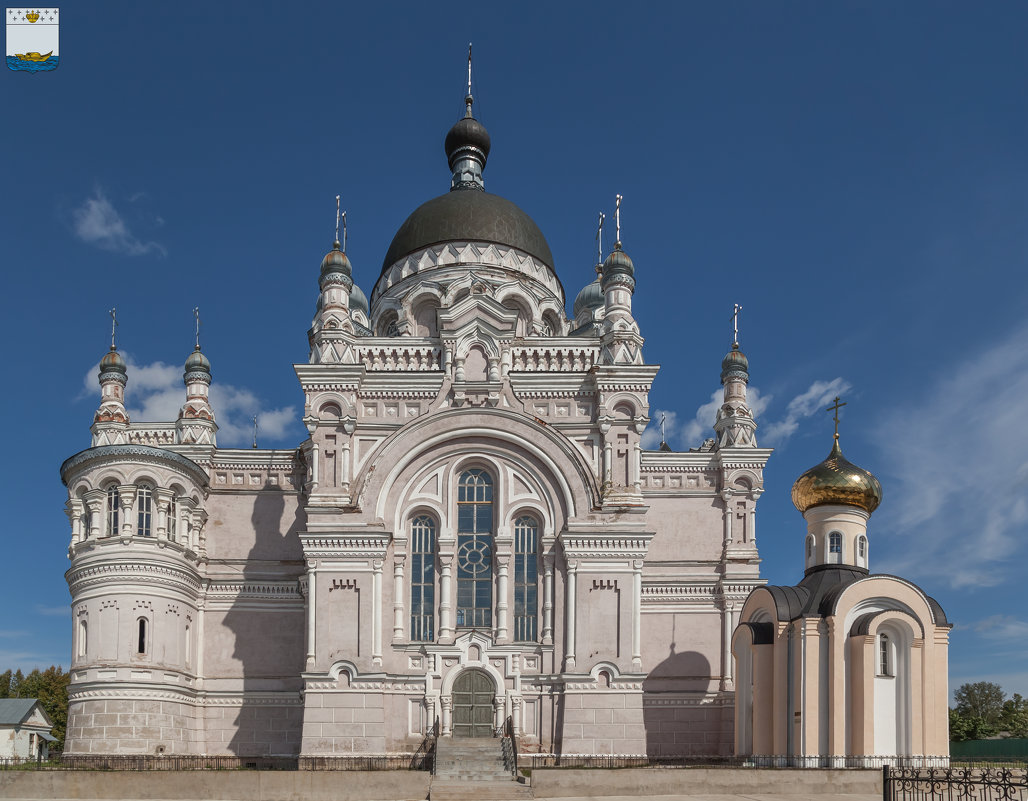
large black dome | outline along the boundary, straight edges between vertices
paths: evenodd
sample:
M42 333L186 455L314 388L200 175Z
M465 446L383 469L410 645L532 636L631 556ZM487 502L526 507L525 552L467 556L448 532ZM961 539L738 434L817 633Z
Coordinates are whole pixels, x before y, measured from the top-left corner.
M465 189L452 191L428 201L416 209L399 228L388 250L383 263L383 273L397 261L411 254L441 243L459 241L480 241L509 246L525 252L548 266L553 271L553 257L545 238L533 220L515 204L499 196L482 191Z

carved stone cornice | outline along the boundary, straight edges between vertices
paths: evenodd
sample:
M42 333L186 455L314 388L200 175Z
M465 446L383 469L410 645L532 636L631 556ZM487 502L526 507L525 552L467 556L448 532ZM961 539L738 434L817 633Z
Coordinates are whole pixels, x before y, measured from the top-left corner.
M67 486L71 477L84 470L114 463L132 462L159 466L174 470L187 476L200 487L207 487L207 472L194 461L172 451L143 445L128 445L106 445L87 449L70 457L62 464L60 471L62 482Z
M91 587L130 584L153 584L183 590L189 588L194 596L199 592L201 585L199 574L193 570L182 567L176 567L166 564L142 561L117 561L73 567L67 572L66 577L73 596Z

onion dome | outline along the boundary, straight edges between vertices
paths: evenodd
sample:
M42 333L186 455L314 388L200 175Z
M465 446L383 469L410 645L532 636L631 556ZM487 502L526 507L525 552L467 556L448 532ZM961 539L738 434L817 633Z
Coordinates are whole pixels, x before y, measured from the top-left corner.
M479 171L483 170L491 148L491 140L487 130L472 114L473 97L469 95L465 98L466 106L466 114L448 132L444 141L444 147L450 169L455 170L459 161L466 159L471 159L478 163ZM452 188L482 188L480 183L471 182L457 182Z
M600 282L599 274L596 279L584 287L578 294L573 305L573 316L577 319L580 313L587 311L591 312L604 306L604 297Z
M815 506L834 504L856 506L870 514L879 506L882 496L882 488L878 479L871 473L851 463L842 455L837 436L827 460L801 474L792 487L792 500L796 508L802 513Z
M127 367L124 359L113 346L102 358L99 365L99 370L102 378L103 374L108 373L118 373L123 375L127 374Z
M748 359L739 348L738 343L734 343L731 351L723 358L722 365L721 380L723 384L732 373L740 374L744 377L748 377Z
M206 356L202 353L199 347L196 347L186 360L184 368L184 379L188 382L190 379L190 374L197 373L206 374L208 383L210 379L210 363Z
M327 285L336 284L352 287L352 266L346 254L340 250L340 243L336 240L333 249L326 254L321 263L319 285L323 292Z
M364 292L355 284L354 284L350 292L349 299L349 307L351 311L358 310L363 312L366 316L370 317L370 308L368 300Z
M601 286L605 289L609 283L620 283L627 284L630 289L634 289L635 284L634 277L634 265L630 257L622 250L620 242L615 242L614 249L604 262L602 267Z

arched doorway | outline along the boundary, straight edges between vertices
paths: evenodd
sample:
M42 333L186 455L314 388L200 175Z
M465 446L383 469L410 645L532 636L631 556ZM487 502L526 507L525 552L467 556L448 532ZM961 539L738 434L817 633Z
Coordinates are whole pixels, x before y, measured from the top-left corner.
M493 732L493 704L495 692L494 682L486 672L478 669L469 669L462 672L455 680L452 690L453 723L452 732L454 737L491 737Z

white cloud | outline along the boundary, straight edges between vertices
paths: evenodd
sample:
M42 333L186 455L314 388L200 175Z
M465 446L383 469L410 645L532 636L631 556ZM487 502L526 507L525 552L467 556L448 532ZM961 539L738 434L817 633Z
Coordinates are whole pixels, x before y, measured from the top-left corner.
M1010 642L1016 642L1024 644L1028 641L1028 621L1021 620L1009 615L996 614L977 622L971 627L976 631L981 632L984 637Z
M945 370L946 377L892 410L876 431L890 478L877 528L916 543L917 548L904 548L910 554L889 564L892 571L947 579L954 587L989 587L1000 583L1023 565L1024 543L1028 528L1028 413L1028 326L970 359Z
M122 216L108 199L100 188L96 188L92 197L86 198L82 205L72 211L75 233L83 241L105 250L132 255L139 255L154 252L166 257L167 252L163 245L153 241L143 242L131 232Z
M763 395L757 387L750 385L747 391L747 400L758 426L757 439L760 446L771 447L780 446L795 433L801 420L816 413L837 395L841 395L849 390L850 384L840 377L828 381L815 381L802 393L794 397L788 404L783 419L766 418L774 400L774 395ZM644 448L653 449L660 445L660 413L666 414L665 430L668 443L679 450L700 445L703 440L714 436L713 427L718 410L723 402L723 389L717 389L711 395L708 401L699 406L694 415L684 423L680 421L676 412L665 410L653 410L650 423L643 435L642 444Z
M210 389L210 401L215 413L218 426L218 443L222 446L245 446L252 442L253 429L252 418L256 413L258 419L258 442L277 441L287 435L298 418L295 407L266 408L258 396L250 390L214 381ZM183 368L159 361L143 365L136 365L129 354L123 352L127 365L129 381L126 390L126 406L130 419L135 422L175 421L185 400L185 390L182 380ZM99 368L98 363L84 377L85 394L94 397L99 395L97 376Z

